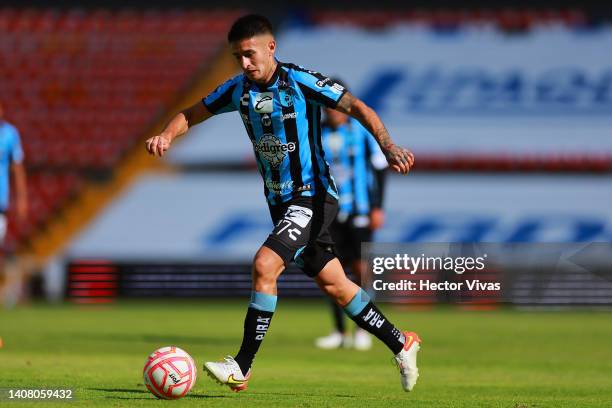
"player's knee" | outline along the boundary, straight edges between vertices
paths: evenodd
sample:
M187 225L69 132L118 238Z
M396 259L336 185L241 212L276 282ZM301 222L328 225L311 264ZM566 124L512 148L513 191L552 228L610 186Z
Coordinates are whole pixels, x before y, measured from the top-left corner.
M258 252L255 257L253 263L254 268L255 272L258 276L263 276L273 274L278 267L276 259L269 254Z
M254 258L253 267L253 273L257 291L258 290L267 288L269 286L274 286L278 275L282 269L282 260L280 261L270 254L258 252Z

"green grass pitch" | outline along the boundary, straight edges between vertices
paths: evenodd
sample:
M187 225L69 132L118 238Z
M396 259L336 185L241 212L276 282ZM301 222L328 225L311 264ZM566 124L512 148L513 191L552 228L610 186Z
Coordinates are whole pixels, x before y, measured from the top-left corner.
M286 406L293 407L387 406L400 407L593 407L612 406L612 326L609 312L579 311L567 312L525 312L508 309L468 312L449 307L440 307L429 310L401 309L387 304L381 307L400 328L418 331L423 341L419 362L421 377L412 394L402 392L397 369L391 364L391 354L378 342L371 352L347 350L323 351L313 348L313 338L329 331L330 318L325 301L294 301L281 298L268 335L255 361L254 372L247 391L237 394L219 386L201 372L202 362L237 352L241 337L243 316L247 301L194 301L124 302L109 306L95 307L33 305L0 312L0 335L5 343L0 350L0 388L74 388L76 400L72 402L0 402L0 406L95 406L132 407L187 406L210 407ZM147 355L158 347L174 344L185 349L194 357L199 368L197 384L189 395L180 401L158 401L143 386L141 372Z

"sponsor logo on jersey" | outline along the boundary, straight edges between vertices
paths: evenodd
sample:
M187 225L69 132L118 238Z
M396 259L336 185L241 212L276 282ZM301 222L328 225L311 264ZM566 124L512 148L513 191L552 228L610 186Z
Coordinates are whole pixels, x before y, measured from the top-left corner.
M249 100L250 98L248 93L246 94L244 94L240 99L241 105L244 106L248 106L249 104Z
M290 205L282 219L287 220L296 224L302 228L306 227L310 221L313 215L313 211L309 208L295 205Z
M273 109L273 92L264 92L262 93L256 93L253 99L253 107L256 113L272 113Z
M310 191L312 189L311 185L303 185L295 188L293 180L288 180L283 182L279 182L268 179L265 182L266 187L271 191L277 194L282 194L290 192L294 190L298 192Z
M273 192L277 194L281 194L285 192L289 192L293 190L294 182L290 180L283 182L277 182L269 179L265 181L265 183L266 187Z
M337 94L339 94L343 92L345 88L341 85L336 83L334 83L330 89L331 89L331 91Z
M260 140L254 146L255 151L273 167L278 167L286 156L288 152L292 152L296 150L296 145L294 142L282 143L279 138L272 134L264 134Z
M282 115L281 118L282 122L283 121L290 119L296 119L296 112L290 112L292 113L287 113Z
M331 79L329 78L325 78L321 80L318 80L316 83L317 88L318 87L321 88L325 86L325 84L331 82Z
M272 123L271 117L267 114L264 114L261 119L263 126L270 126Z

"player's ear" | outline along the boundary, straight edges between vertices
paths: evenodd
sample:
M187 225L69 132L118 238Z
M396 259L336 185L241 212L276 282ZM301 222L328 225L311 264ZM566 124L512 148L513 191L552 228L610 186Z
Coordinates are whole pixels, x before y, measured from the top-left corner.
M268 43L268 47L269 55L272 56L274 55L276 47L276 41L272 38Z

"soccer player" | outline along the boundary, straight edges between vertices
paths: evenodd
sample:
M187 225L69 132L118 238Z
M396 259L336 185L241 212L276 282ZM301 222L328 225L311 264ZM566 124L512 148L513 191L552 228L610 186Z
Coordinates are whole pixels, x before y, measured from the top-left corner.
M187 132L190 127L217 114L238 110L252 144L258 168L264 180L264 192L275 227L255 255L253 263L253 282L251 298L244 322L244 332L241 346L235 357L227 356L223 362L206 362L204 368L214 379L236 391L246 390L251 374L251 365L269 327L277 302L277 278L292 260L329 296L360 326L382 341L393 353L400 371L401 384L407 392L413 388L418 378L417 359L420 340L415 333L399 331L369 299L367 293L346 277L343 268L334 254L329 228L338 210L337 190L326 163L320 133L321 106L334 108L359 120L375 137L392 169L405 175L413 164L413 154L394 144L376 113L342 87L319 73L293 64L278 61L275 57L276 44L270 23L264 16L248 15L235 20L228 34L228 41L242 72L221 85L203 100L175 116L160 134L146 140L146 148L150 154L163 156L175 138Z
M382 206L384 180L387 163L385 158L372 135L356 120L341 112L331 108L325 108L326 119L322 127L322 140L326 158L330 164L332 174L338 188L339 200L339 212L331 226L330 230L340 262L346 270L349 267L359 285L366 265L361 257L361 243L372 241L373 231L381 227L384 217ZM332 314L334 321L334 330L331 334L316 339L315 345L323 349L346 348L353 347L358 350L367 350L371 348L372 342L369 332L357 327L353 337L347 332L343 309L332 300ZM343 82L334 77L334 82L346 88Z
M4 119L4 110L0 101L0 301L8 307L13 305L17 301L18 291L18 277L9 275L5 269L4 260L5 252L3 246L7 228L7 220L6 215L9 205L9 190L10 186L9 173L13 174L15 189L15 195L16 215L20 221L24 220L27 216L28 207L26 179L26 174L23 162L24 155L21 146L20 137L16 128Z

